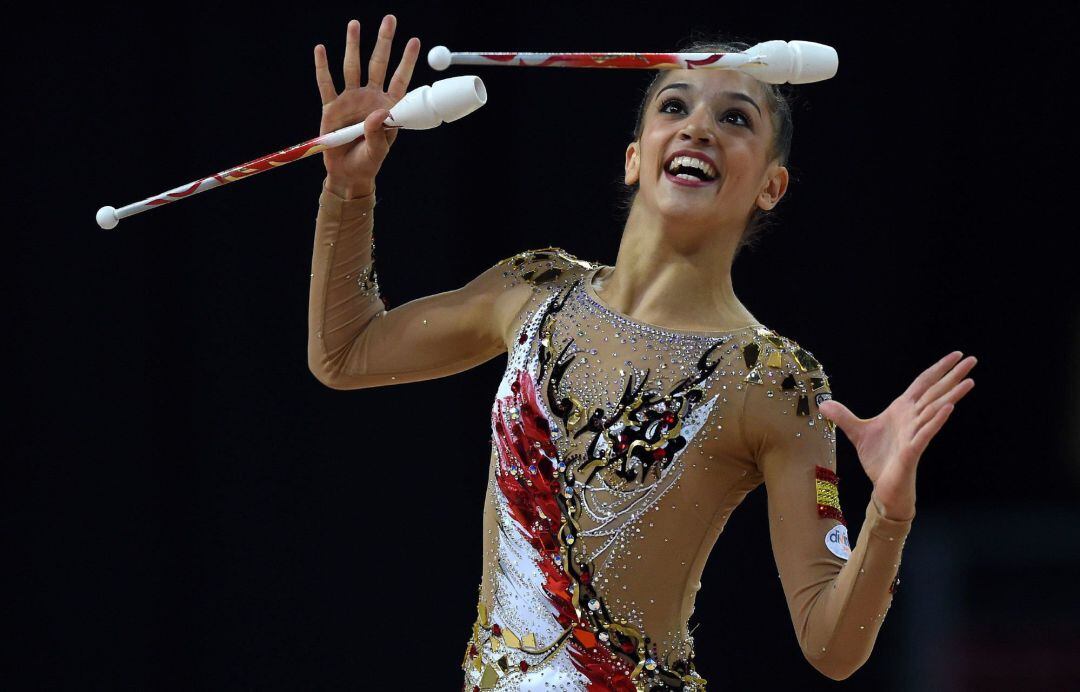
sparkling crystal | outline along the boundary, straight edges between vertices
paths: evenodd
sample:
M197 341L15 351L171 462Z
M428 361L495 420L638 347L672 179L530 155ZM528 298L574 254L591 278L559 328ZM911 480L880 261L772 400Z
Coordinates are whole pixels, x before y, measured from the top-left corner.
M720 498L688 495L708 477L747 479L748 469L735 461L751 431L744 414L773 418L763 422L798 437L799 396L813 393L816 406L828 391L823 371L802 373L810 358L796 355L797 345L758 324L720 336L658 328L611 312L586 292L585 276L562 250L527 251L503 266L502 284L532 283L508 333L535 348L512 349L498 409L492 417L497 501L489 504L497 522L485 522L485 574L500 574L520 583L549 583L555 590L538 589L524 606L544 614L559 590L576 598L587 619L566 624L579 644L603 642L612 649L602 655L625 653L641 663L642 683L659 681L657 670L690 681L692 654L677 622L667 631L645 631L657 609L667 609L679 594L662 590L644 595L636 591L645 559L702 529L678 515L714 516L723 523L732 509L719 506ZM505 537L529 533L514 549L535 552L534 560L508 554ZM821 422L799 444L825 454L816 432L828 424ZM684 567L702 556L691 550L673 559ZM498 596L498 584L484 584L485 597ZM505 629L500 644L514 653ZM518 681L511 676L503 683L513 687ZM822 422L815 409L806 416ZM527 621L529 611L513 615ZM485 665L500 669L491 658Z

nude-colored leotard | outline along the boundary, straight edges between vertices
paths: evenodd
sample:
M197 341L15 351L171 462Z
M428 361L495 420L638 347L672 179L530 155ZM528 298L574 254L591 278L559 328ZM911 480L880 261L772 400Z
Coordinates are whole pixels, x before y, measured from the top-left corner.
M725 332L696 332L656 327L619 314L602 303L591 280L603 266L578 259L558 247L530 250L494 263L462 287L385 310L373 265L373 196L344 201L324 189L316 225L309 308L309 366L320 382L340 390L400 384L455 374L506 353L508 361L491 414L492 447L484 515L484 546L477 619L462 662L467 690L705 689L706 664L699 671L687 627L706 560L733 510L757 485L766 484L772 545L799 646L810 663L829 678L844 679L866 662L891 601L903 545L913 520L890 520L869 500L856 548L848 548L847 527L839 503L835 427L817 411L819 402L832 395L827 375L810 351L762 325L744 325Z

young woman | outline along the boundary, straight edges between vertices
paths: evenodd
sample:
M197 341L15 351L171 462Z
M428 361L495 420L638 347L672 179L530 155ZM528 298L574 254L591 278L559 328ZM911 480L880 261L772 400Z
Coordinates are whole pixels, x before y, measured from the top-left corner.
M322 45L315 47L316 73L323 104L322 133L364 119L366 140L323 153L327 171L315 232L309 310L309 365L319 381L336 390L409 383L458 373L506 352L509 360L491 414L492 449L484 519L484 552L478 611L463 662L466 689L584 690L703 689L687 627L705 563L729 516L751 490L765 483L773 549L799 645L810 663L829 678L846 679L867 660L892 597L904 542L915 515L915 470L921 453L974 382L966 377L976 360L953 351L924 372L882 414L863 420L832 399L827 375L810 351L763 325L736 297L729 274L733 258L758 216L773 208L786 193L790 117L773 88L736 71L670 71L659 74L645 97L636 139L626 149L625 182L636 187L614 268L578 259L558 247L528 250L496 263L463 287L385 310L372 261L375 177L397 133L379 129L391 106L405 94L421 46L413 37L384 93L384 82L396 20L385 17L370 61L367 86L361 86L358 22L348 24L343 93L336 92ZM835 474L836 425L851 439L873 487L856 548L850 549Z

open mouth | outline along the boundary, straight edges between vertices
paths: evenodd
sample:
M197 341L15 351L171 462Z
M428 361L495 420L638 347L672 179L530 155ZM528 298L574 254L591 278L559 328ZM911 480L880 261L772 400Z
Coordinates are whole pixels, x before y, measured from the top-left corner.
M665 165L665 174L672 181L681 184L700 187L715 181L719 176L716 166L705 156L694 152L680 151L674 153Z

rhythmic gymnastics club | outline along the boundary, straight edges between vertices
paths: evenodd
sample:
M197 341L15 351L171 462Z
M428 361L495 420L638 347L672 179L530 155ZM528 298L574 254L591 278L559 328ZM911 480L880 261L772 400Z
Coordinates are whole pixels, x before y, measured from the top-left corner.
M766 83L779 84L785 83L798 84L820 81L834 77L838 67L838 56L835 49L823 44L799 40L791 41L773 40L759 43L741 52L723 53L578 53L451 52L446 46L436 46L428 52L428 62L433 69L441 71L452 65L607 68L624 69L731 69L741 71Z
M97 224L104 229L114 229L121 219L269 170L364 137L362 121L288 148L179 187L118 209L105 205L96 214ZM384 129L431 129L445 122L452 122L476 110L487 102L487 90L479 77L467 75L440 80L417 88L409 92L390 109L390 115L384 123Z

